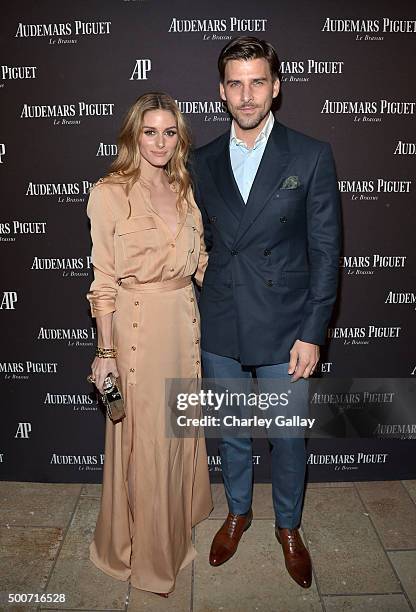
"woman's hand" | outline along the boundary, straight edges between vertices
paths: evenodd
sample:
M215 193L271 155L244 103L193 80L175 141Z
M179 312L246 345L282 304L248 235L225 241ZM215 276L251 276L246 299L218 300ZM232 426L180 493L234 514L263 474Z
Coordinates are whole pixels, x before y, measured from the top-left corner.
M103 386L104 380L111 372L117 379L119 375L117 368L116 359L112 358L105 358L95 357L95 358L91 365L92 377L96 379L94 383L96 387L101 394L103 393Z

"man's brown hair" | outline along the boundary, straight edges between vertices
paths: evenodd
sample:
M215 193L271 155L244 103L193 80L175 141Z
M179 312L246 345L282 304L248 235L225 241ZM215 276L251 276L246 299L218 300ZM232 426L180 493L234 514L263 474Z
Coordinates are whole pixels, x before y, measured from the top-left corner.
M277 79L281 80L280 62L273 46L268 42L254 37L246 36L242 36L232 39L222 50L218 59L218 66L221 82L224 82L225 74L225 67L228 61L233 60L247 60L263 58L268 61L273 81Z

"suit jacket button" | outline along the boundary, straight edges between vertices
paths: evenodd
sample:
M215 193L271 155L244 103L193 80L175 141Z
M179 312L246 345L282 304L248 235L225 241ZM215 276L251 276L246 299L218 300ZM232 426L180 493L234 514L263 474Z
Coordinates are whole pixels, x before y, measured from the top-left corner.
M287 217L283 216L281 217L280 218L280 222L282 223L286 223L287 221Z
M232 250L231 253L232 256L235 256L239 253L235 250Z
M266 284L268 287L272 287L273 286L273 282L272 280L268 280L267 279Z
M217 217L216 216L212 216L211 218L210 216L210 221L211 223L215 223L217 221Z
M264 252L264 256L270 256L271 254L271 250L269 249L265 249Z

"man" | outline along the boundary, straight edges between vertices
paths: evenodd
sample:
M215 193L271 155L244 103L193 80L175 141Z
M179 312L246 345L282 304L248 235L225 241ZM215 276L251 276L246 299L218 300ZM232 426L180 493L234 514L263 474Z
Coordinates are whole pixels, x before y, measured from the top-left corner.
M233 118L230 131L197 150L193 162L195 181L195 196L202 213L209 258L200 301L203 368L205 378L248 379L255 373L260 387L265 388L266 379L288 379L301 389L315 369L319 359L319 345L324 343L332 307L336 297L340 240L340 202L332 153L329 145L287 128L274 119L270 109L280 90L280 62L271 44L253 37L240 37L230 41L219 56L220 94ZM308 588L311 583L311 561L298 530L300 524L306 463L305 439L300 436L268 438L271 446L273 504L276 516L275 535L282 546L288 572L301 587ZM223 477L229 512L225 522L214 538L210 553L210 563L215 566L222 564L234 555L243 532L252 524L252 439L227 436L220 441ZM307 410L307 394L299 393Z

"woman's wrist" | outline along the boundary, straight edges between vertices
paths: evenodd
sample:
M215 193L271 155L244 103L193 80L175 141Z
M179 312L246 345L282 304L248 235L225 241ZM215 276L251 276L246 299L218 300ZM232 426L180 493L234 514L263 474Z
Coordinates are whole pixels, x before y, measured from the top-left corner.
M113 347L109 348L101 346L97 346L95 355L100 358L116 358L117 354L117 348Z

